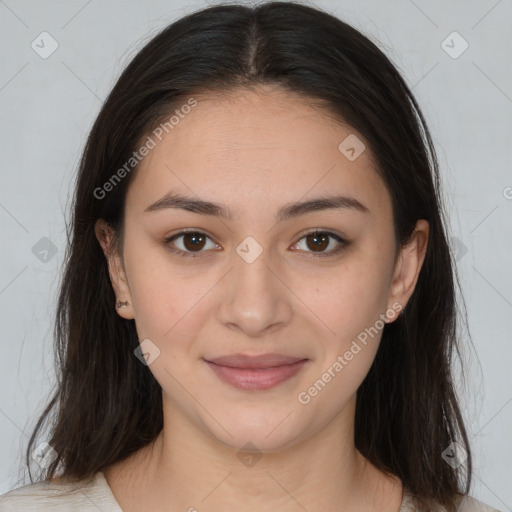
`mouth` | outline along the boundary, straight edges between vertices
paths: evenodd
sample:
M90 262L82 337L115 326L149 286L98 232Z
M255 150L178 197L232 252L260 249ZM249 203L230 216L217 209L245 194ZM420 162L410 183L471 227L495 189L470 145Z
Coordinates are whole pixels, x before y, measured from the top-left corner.
M223 382L227 383L236 388L250 391L270 389L286 381L296 375L306 365L309 360L305 358L292 357L276 354L267 354L256 356L250 356L242 354L229 355L208 360L204 359L206 363Z

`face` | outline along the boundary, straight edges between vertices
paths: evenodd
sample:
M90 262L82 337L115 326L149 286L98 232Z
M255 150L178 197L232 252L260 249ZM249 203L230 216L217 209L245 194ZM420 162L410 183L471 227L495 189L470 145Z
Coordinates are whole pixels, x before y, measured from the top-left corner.
M195 96L198 104L163 137L142 161L127 193L122 258L116 255L111 262L111 279L118 299L130 303L117 311L123 318L135 318L138 335L148 356L149 368L163 389L164 415L227 445L238 448L250 442L263 451L277 450L301 442L341 419L352 421L355 395L375 356L385 322L394 321L412 293L423 260L428 224L419 220L417 236L397 254L390 195L376 171L368 143L350 127L335 122L297 96L276 87L261 87L257 92L239 91L223 96ZM97 236L105 249L101 234L104 223L97 222Z

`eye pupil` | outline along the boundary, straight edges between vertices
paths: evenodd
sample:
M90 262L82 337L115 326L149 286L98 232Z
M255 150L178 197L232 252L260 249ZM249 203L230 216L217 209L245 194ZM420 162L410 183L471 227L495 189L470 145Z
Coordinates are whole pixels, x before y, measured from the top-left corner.
M198 233L184 233L183 236L183 241L184 245L187 250L202 249L205 242L205 238L202 234ZM187 242L191 242L191 246L189 243Z
M329 244L329 236L324 233L314 233L307 236L307 240L308 248L312 249L317 252L320 252L326 248ZM313 245L309 245L311 240L313 240ZM317 243L320 241L320 244Z

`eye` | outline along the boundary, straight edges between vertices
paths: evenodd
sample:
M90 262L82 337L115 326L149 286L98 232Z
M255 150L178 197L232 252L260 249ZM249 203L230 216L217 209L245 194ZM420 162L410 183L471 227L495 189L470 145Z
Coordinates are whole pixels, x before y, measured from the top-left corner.
M176 253L181 256L188 257L197 257L196 253L201 253L207 244L206 241L210 240L213 247L208 248L212 248L220 247L210 239L203 231L191 230L189 231L183 231L165 239L163 243L168 246L171 251ZM175 240L179 240L182 239L179 243L175 243Z
M313 257L325 257L337 254L348 245L348 242L332 232L315 230L307 234L298 241L294 246L300 246L302 240L305 240L306 252L313 252ZM336 246L327 251L324 250L332 245ZM331 244L333 238L338 244ZM311 249L311 251L306 250Z
M207 234L198 230L190 230L188 231L182 231L165 239L163 242L172 252L184 257L197 257L205 249L220 248L220 246L211 240ZM291 247L296 247L307 252L313 253L313 257L325 257L337 254L349 243L333 232L315 230L305 235L296 243ZM300 247L301 241L305 239L306 249ZM336 246L328 251L324 250L333 245ZM207 240L210 240L211 246L207 248ZM331 244L331 240L335 240L336 244Z

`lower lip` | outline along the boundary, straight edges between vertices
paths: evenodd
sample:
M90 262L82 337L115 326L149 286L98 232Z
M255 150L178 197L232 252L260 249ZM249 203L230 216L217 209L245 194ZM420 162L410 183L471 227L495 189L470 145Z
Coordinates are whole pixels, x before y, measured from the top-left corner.
M263 369L248 369L236 368L218 365L207 361L206 362L221 380L237 388L245 390L264 390L272 388L291 378L299 372L306 364L308 360L302 360L292 364Z

